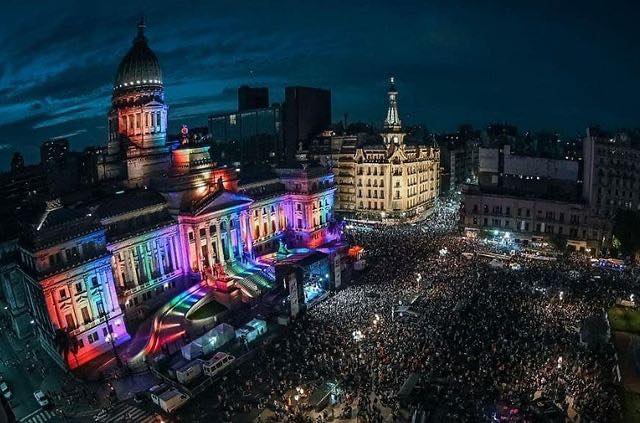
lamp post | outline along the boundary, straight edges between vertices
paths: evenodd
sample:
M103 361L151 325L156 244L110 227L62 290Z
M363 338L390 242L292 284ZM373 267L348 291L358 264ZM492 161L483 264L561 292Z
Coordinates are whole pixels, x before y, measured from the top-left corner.
M104 317L107 327L108 331L108 335L109 341L111 345L113 354L117 364L118 368L122 368L123 364L121 359L117 351L114 339L115 337L115 333L112 329L110 322L111 321L109 312L105 310L105 299L103 293L103 287L100 287L98 291L100 296L102 308L98 310L100 317Z

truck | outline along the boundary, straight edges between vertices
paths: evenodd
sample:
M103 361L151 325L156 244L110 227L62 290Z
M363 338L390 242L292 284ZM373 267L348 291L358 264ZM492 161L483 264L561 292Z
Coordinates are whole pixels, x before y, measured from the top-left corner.
M165 384L153 386L149 391L151 398L154 404L158 405L164 411L171 414L188 402L190 398L188 395L181 392L177 389Z

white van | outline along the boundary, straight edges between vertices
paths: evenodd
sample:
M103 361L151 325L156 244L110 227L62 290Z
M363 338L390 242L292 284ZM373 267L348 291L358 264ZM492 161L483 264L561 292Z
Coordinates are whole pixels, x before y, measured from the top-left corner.
M228 366L234 362L235 357L226 353L222 352L218 352L210 359L204 362L203 366L203 370L206 375L212 377L219 373Z
M168 413L172 413L186 403L190 398L188 395L184 394L176 389L168 386L164 384L150 388L151 397L152 401L165 411Z

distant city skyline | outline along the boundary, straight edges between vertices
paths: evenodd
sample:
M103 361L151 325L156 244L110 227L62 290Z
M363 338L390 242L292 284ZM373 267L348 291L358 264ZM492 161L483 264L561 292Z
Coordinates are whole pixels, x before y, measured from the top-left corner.
M182 124L205 127L209 113L236 109L236 89L243 84L269 86L271 102L282 102L285 85L303 85L331 89L334 122L348 113L350 122L361 121L383 125L388 76L395 75L399 92L398 105L401 120L408 125L420 123L437 132L452 131L465 122L481 128L492 122L509 122L523 129L560 131L568 137L583 133L587 125L598 124L605 128L638 127L637 102L640 92L640 48L635 41L640 35L634 20L640 6L629 1L628 8L584 2L578 7L547 2L521 2L507 7L499 1L458 3L370 2L366 5L331 2L308 4L283 2L275 5L223 2L178 4L160 1L118 6L116 15L110 3L87 8L82 2L66 1L53 5L12 2L6 5L0 18L0 145L0 169L8 169L12 153L21 150L28 164L39 161L39 144L52 137L68 137L74 151L90 145L107 145L107 114L118 61L131 45L137 20L144 11L149 43L157 54L163 70L171 131L176 132Z

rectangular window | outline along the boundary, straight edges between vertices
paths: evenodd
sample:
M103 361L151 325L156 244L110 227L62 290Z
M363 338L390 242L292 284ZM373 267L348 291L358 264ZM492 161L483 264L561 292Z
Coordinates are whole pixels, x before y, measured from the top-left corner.
M103 316L105 313L104 306L102 301L97 301L96 304L96 308L100 316Z
M75 287L76 293L80 293L83 292L83 286L82 282L77 282L75 285Z
M60 299L63 300L67 298L67 292L65 288L64 288L59 291L59 293Z
M81 310L81 312L84 324L86 324L90 323L91 319L89 312L87 307L83 307Z
M66 314L65 317L66 325L68 329L75 329L75 322L73 317L72 314Z
M93 343L98 341L99 340L99 336L97 332L93 332L89 334L87 338L89 343L89 344L93 344Z
M93 276L91 279L91 284L92 288L97 288L99 285L97 276Z

